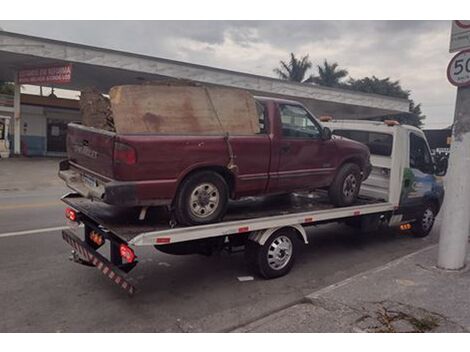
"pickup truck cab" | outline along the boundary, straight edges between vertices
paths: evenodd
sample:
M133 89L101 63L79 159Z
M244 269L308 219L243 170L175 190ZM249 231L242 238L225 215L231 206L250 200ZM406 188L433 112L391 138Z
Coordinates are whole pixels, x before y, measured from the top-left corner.
M338 207L354 204L363 180L367 178L371 168L368 149L364 144L348 139L332 138L330 130L322 126L306 108L298 102L271 98L256 98L259 113L260 133L253 135L177 135L151 134L118 134L73 123L68 126L67 144L68 160L61 163L59 174L69 187L85 197L122 207L172 205L177 222L185 225L209 223L221 220L225 213L229 199L324 188L329 190L330 201Z

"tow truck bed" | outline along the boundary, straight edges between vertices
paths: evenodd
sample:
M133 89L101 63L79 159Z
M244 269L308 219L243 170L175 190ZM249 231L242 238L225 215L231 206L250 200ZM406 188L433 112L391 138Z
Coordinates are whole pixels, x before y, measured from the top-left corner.
M251 231L277 226L288 226L294 224L314 223L389 210L393 210L393 206L388 202L371 198L361 197L355 205L350 207L336 208L328 201L328 195L321 193L297 194L250 199L246 199L232 202L223 222L213 224L187 227L170 226L170 217L165 207L149 208L145 220L139 220L140 208L121 208L90 200L72 192L62 198L64 202L116 236L121 240L132 245L154 245L165 244Z

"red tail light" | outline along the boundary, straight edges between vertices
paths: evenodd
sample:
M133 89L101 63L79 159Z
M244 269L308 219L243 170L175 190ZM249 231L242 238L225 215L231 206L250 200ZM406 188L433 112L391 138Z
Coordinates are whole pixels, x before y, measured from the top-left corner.
M72 221L76 221L77 219L77 214L75 210L67 207L65 210L65 214L66 218Z
M120 248L120 254L122 258L126 260L127 263L132 263L135 259L136 257L132 249L127 246L128 245L122 244L121 243L119 250Z
M118 142L115 142L114 147L114 161L119 163L123 163L128 165L132 165L136 163L137 161L137 156L136 152L134 148L126 144Z

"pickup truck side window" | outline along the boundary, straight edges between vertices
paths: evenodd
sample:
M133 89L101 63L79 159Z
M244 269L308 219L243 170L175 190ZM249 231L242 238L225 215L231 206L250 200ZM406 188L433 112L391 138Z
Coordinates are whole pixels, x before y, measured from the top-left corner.
M429 150L425 140L421 137L413 133L410 133L410 167L417 169L424 173L428 173L432 174L434 170L432 158Z
M260 129L259 134L266 134L268 129L267 126L268 121L266 117L266 108L264 104L258 101L256 101L256 106L258 115L259 123L259 127Z
M321 133L320 128L308 111L301 106L295 105L284 104L279 106L282 126L282 136L290 138L321 138Z

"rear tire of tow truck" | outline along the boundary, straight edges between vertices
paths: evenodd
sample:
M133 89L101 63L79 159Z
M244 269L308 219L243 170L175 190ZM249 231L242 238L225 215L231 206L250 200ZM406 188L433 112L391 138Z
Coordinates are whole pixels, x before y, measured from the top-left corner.
M225 180L222 176L215 172L211 171L202 171L193 174L184 179L175 198L174 208L175 216L178 222L183 225L198 225L216 222L221 220L225 214L227 209L229 189Z
M297 235L293 229L285 228L281 228L272 234L263 245L247 239L245 250L245 259L250 269L255 273L267 279L277 278L288 274L294 265L298 243Z
M353 205L356 201L360 188L362 179L360 167L354 163L346 163L340 168L335 177L333 182L330 186L328 192L330 200L334 205L339 207Z
M430 202L425 204L423 211L420 213L420 217L412 224L411 232L415 237L422 238L428 236L431 231L433 227L437 211L436 210L436 206Z

